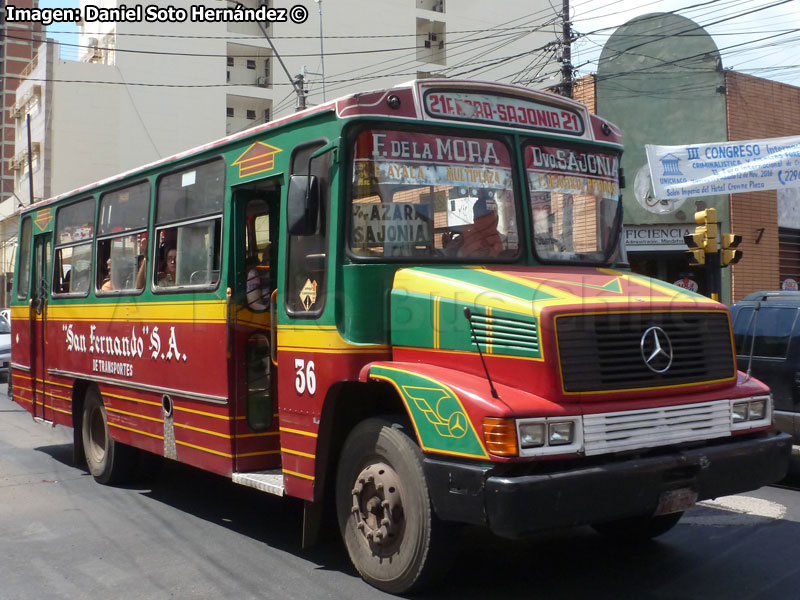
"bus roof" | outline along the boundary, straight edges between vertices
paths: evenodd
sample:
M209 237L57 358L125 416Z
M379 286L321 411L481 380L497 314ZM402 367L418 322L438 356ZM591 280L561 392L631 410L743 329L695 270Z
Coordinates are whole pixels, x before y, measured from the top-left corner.
M139 173L261 134L266 131L333 110L340 119L373 116L452 124L458 123L519 131L536 132L574 140L603 142L618 147L622 146L621 131L611 123L589 112L585 105L571 99L547 92L512 85L481 81L445 79L425 79L406 82L387 89L351 94L175 154L52 197L27 207L23 212L48 205L62 199L119 181Z

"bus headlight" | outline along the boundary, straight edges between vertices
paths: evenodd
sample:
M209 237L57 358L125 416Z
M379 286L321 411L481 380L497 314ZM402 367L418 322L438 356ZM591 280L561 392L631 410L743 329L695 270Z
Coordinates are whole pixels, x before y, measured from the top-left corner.
M741 399L731 400L731 427L733 431L767 426L771 424L771 396L759 396Z
M758 399L760 400L755 400L749 403L749 414L748 418L751 420L759 420L765 418L766 412L766 407L767 403L765 399Z
M570 421L566 422L550 423L548 427L549 431L548 443L552 446L557 445L570 445L573 441L574 427L574 423Z
M738 423L746 421L748 418L748 402L740 402L734 404L732 410L733 423Z
M583 430L581 417L560 417L545 417L522 419L517 420L517 435L520 446L519 456L536 456L577 453L583 451Z
M532 448L544 446L545 442L545 422L529 422L519 424L519 437L520 445L522 449Z

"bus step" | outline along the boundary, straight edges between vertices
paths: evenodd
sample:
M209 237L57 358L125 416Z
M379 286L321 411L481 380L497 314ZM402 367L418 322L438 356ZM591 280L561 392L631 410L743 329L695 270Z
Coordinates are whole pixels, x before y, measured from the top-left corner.
M232 478L233 482L239 484L255 488L261 491L273 494L280 496L284 496L283 472L279 469L274 470L251 472L233 473Z
M53 421L44 419L44 418L39 417L35 417L33 418L35 422L48 425L52 427L55 427L55 423Z

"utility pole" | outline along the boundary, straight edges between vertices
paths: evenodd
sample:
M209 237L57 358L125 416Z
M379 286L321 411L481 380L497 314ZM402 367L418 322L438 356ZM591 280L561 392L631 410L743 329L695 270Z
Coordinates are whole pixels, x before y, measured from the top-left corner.
M304 73L299 73L293 81L293 84L297 92L298 102L296 109L296 111L301 111L307 109L306 100L306 92L304 84Z
M319 27L320 49L320 62L321 66L322 88L322 97L324 103L326 100L325 77L324 57L323 38L323 25L322 0L314 0L317 2L319 10Z
M562 95L572 98L573 92L573 67L571 61L571 36L572 36L570 19L569 0L563 0L562 23Z

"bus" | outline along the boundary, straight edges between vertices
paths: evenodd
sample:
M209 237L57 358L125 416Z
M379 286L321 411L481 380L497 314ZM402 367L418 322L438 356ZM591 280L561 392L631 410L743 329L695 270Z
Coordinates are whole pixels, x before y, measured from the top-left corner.
M461 525L483 526L501 537L518 538L548 529L584 525L619 538L647 538L666 532L698 501L759 487L782 478L788 466L790 439L773 431L769 388L738 373L727 307L696 294L627 270L621 243L621 131L573 100L530 89L487 82L425 79L378 91L349 95L33 205L22 211L11 308L13 398L39 422L73 427L75 454L100 484L124 482L147 453L179 461L269 493L303 500L302 543L312 545L325 523L336 524L354 566L368 583L391 593L419 590L454 557L453 542Z

